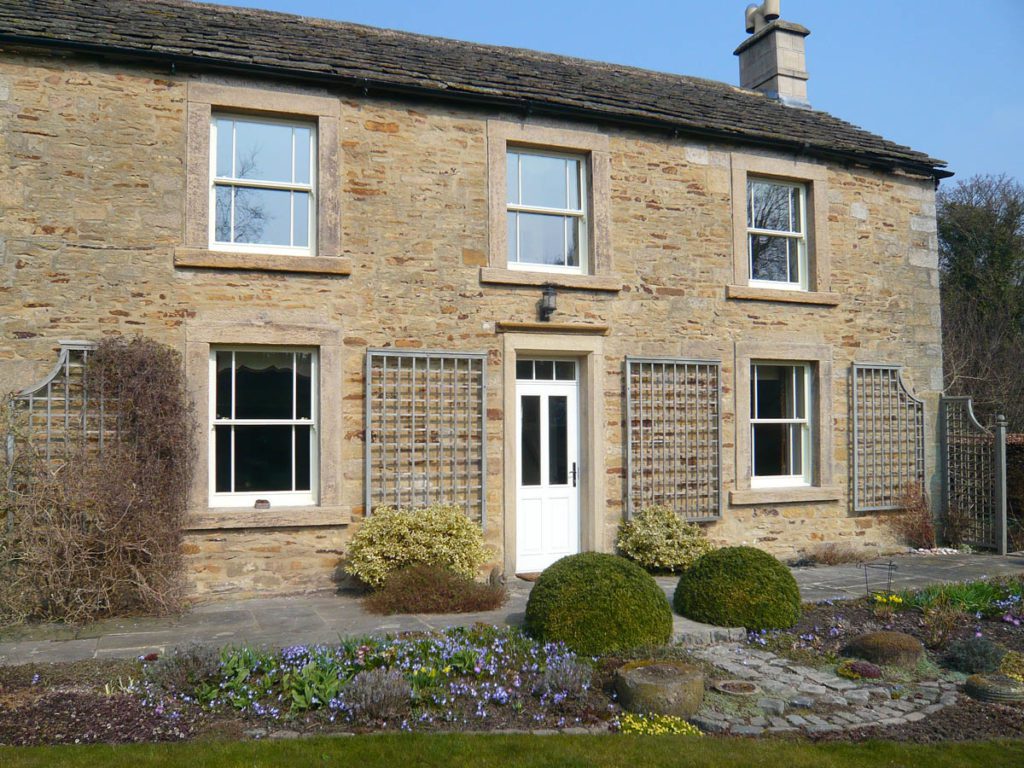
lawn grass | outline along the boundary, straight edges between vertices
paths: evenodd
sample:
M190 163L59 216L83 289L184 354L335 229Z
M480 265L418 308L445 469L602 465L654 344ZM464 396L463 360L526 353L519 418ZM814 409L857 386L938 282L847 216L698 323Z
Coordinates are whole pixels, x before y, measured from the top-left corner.
M25 748L0 748L0 765L9 768L73 768L84 767L139 768L143 766L181 766L211 768L261 768L265 766L327 766L371 768L396 766L453 768L502 765L530 767L578 766L582 768L597 768L630 765L655 768L659 766L694 766L722 768L754 765L817 768L868 766L875 768L926 765L930 768L1014 765L1024 765L1024 741L1010 741L921 745L908 745L886 742L810 744L798 741L729 739L666 736L472 735L383 734L367 736L256 742L199 742L118 746L99 745Z

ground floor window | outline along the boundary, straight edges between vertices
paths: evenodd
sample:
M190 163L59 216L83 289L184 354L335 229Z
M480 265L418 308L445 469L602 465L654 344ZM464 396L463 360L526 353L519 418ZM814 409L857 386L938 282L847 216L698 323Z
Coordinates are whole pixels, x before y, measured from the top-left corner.
M229 349L212 348L210 358L210 457L211 506L252 506L263 499L273 507L316 504L318 457L317 352L311 349L246 347Z
M810 412L812 378L810 364L787 364L771 362L754 362L751 367L750 385L751 471L751 485L755 487L779 487L811 484L811 431Z

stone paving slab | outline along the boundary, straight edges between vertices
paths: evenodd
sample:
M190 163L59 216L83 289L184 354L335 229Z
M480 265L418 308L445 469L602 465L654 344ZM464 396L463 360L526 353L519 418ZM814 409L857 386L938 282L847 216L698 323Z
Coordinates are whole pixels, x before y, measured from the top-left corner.
M246 643L281 646L303 643L333 643L343 636L405 631L422 631L478 622L521 626L531 583L515 580L509 583L509 600L501 610L483 613L422 616L377 616L364 612L358 599L350 595L329 593L249 599L226 599L198 604L182 616L126 618L103 621L80 628L46 626L17 629L0 636L0 664L67 661L98 657L128 657L154 650L159 652L194 641L210 644ZM893 557L898 569L894 581L901 588L916 588L932 583L1024 572L1024 555L1001 557L990 555L918 556ZM792 569L805 601L864 595L864 570L858 565ZM696 646L743 640L743 628L710 627L675 615L672 632L676 642ZM659 576L658 582L670 600L678 580ZM784 687L798 687L786 676ZM885 578L880 570L870 578Z

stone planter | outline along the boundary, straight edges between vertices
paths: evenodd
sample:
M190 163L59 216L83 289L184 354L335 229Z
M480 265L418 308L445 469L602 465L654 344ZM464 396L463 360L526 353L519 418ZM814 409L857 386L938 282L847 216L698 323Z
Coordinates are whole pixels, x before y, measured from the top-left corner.
M971 697L981 701L1003 703L1024 701L1024 684L1010 677L999 674L978 674L968 677L964 684L964 692Z
M691 717L699 708L704 698L704 676L698 667L680 662L647 660L630 662L616 671L615 688L624 709L637 713L649 713L682 717Z

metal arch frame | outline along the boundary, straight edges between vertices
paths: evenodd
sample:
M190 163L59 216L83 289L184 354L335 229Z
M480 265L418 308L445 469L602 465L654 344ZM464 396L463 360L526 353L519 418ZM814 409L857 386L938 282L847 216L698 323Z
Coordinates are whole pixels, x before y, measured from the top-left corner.
M627 465L625 474L627 497L626 509L627 519L632 519L634 512L634 500L632 473L634 464L633 445L633 413L631 368L632 364L675 365L691 365L714 366L717 370L717 384L715 392L718 407L715 425L718 440L715 455L716 491L717 501L715 514L696 517L687 517L685 522L714 522L723 518L724 500L722 470L723 465L722 456L722 360L667 357L633 356L627 355L624 360L626 412Z
M917 466L917 475L923 485L925 477L924 446L924 421L925 401L910 390L903 377L904 366L895 364L873 363L854 363L850 367L850 398L852 406L852 431L853 501L853 511L863 513L895 510L901 508L895 504L870 506L862 504L860 484L861 467L858 451L860 433L858 400L857 395L858 371L893 371L901 393L917 407L914 417L915 441L915 462Z
M371 516L373 499L372 488L372 446L373 414L371 393L372 381L372 367L374 358L417 358L479 361L481 365L480 373L481 377L480 393L481 467L480 496L479 500L481 527L486 528L487 518L486 500L487 496L487 352L461 352L441 350L400 350L389 348L367 348L364 361L364 426L365 430L364 447L364 492L365 514Z

